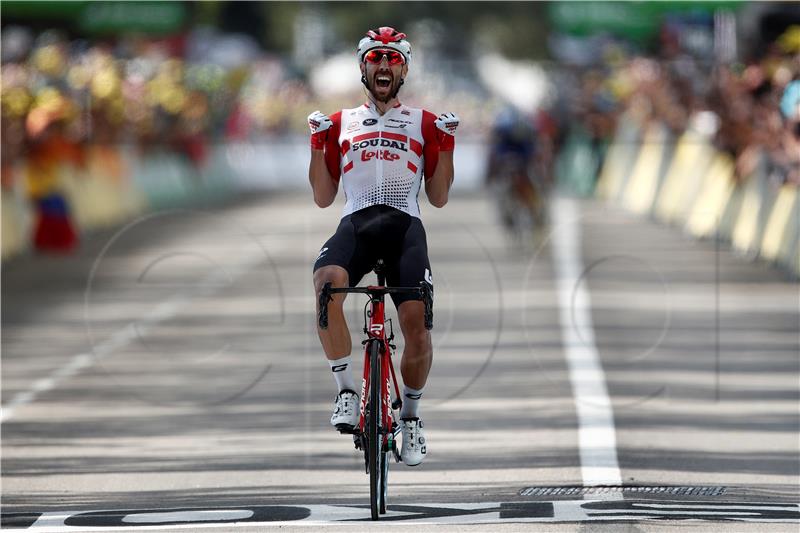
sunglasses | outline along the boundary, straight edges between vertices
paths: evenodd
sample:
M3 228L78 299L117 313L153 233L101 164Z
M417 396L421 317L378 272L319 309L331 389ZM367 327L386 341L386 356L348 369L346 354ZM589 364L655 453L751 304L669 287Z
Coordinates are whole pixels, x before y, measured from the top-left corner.
M371 50L365 54L364 59L367 62L374 64L380 64L384 56L386 57L389 65L405 64L405 58L401 53L391 50Z

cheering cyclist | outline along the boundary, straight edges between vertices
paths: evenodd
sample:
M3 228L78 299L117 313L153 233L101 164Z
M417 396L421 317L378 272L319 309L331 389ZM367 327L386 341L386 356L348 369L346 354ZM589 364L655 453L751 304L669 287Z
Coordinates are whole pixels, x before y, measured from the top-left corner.
M429 201L438 208L446 204L454 173L453 166L454 135L460 119L452 112L437 116L428 111L403 105L397 95L404 82L413 51L405 35L388 26L368 31L358 45L357 56L367 96L367 103L352 109L344 109L329 116L317 111L307 117L311 132L311 156L309 175L315 202L321 208L333 203L341 181L346 200L341 220L335 233L322 247L314 265L314 284L318 296L327 281L334 287L356 286L381 257L384 261L389 286L418 286L424 281L432 286L432 276L427 251L426 235L420 219L418 195L423 183ZM392 293L405 343L401 364L401 372L404 384L401 413L402 439L401 458L406 465L415 466L424 460L427 450L419 406L432 361L431 333L424 327L424 303L409 295ZM317 331L338 388L331 424L341 429L352 429L359 421L359 400L351 370L351 339L343 311L344 294L334 296L329 308L329 328Z

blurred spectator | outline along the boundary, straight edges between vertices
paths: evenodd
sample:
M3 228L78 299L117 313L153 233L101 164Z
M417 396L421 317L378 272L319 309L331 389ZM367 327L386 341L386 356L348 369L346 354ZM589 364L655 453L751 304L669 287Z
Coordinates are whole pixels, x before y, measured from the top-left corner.
M745 64L712 63L710 58L697 57L681 52L675 45L675 40L668 31L664 32L665 41L660 49L660 57L635 57L625 62L609 60L600 70L591 70L582 74L580 81L581 92L571 106L571 113L578 126L589 133L598 152L597 141L608 141L613 134L620 112L625 112L642 128L654 121L665 125L674 137L686 130L692 116L701 112L714 112L718 126L713 136L715 145L735 159L735 180L744 180L762 163L770 169L773 182L798 184L800 180L796 164L800 157L795 130L796 119L780 110L781 94L788 103L795 97L790 81L800 79L800 26L790 26L762 55Z
M787 85L782 96L780 107L783 118L783 131L779 137L780 141L776 145L772 155L776 164L785 172L787 181L796 185L800 185L800 80L795 80Z

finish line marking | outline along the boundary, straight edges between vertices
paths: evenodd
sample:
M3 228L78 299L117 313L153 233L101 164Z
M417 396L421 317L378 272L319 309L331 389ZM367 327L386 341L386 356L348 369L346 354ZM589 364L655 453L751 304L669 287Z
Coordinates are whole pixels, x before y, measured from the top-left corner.
M556 278L562 341L564 347L578 420L578 435L582 480L584 486L609 485L621 485L621 478L616 449L616 434L612 405L608 393L604 373L596 347L591 312L591 303L589 293L584 284L580 283L583 268L580 250L581 244L580 220L576 202L573 198L555 197L551 211L554 228L551 241Z
M388 513L380 519L381 526L412 524L477 524L530 522L535 523L667 520L724 521L779 523L797 523L800 519L800 503L781 503L689 502L674 500L563 500L559 501L530 501L411 505L401 504L388 506ZM211 528L275 527L292 525L316 527L371 522L369 505L313 505L303 506L275 505L244 508L135 510L34 513L3 513L2 530L43 533L64 533L87 530L144 531L179 528L192 530Z

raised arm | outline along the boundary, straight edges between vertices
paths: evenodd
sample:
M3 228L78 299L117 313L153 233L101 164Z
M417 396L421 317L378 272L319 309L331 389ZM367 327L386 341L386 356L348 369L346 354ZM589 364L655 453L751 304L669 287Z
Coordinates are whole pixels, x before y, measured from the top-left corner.
M309 167L309 180L312 188L315 204L323 208L332 204L336 196L338 189L338 182L332 178L327 168L325 160L325 154L323 149L317 149L311 148L311 159Z
M311 138L311 157L309 165L309 179L312 189L315 203L320 207L326 207L332 204L338 191L339 173L339 155L338 142L340 113L336 113L332 117L328 117L321 112L317 111L308 116L308 122L312 133Z
M430 179L426 180L425 187L426 193L431 204L438 208L443 207L448 202L449 191L452 184L454 176L453 155L453 151L440 151L438 161L433 174Z
M459 122L458 117L452 113L445 113L435 120L432 114L425 114L423 128L427 135L425 147L425 172L426 176L425 189L430 202L436 207L441 208L447 203L454 176L453 152L454 148L454 134Z

